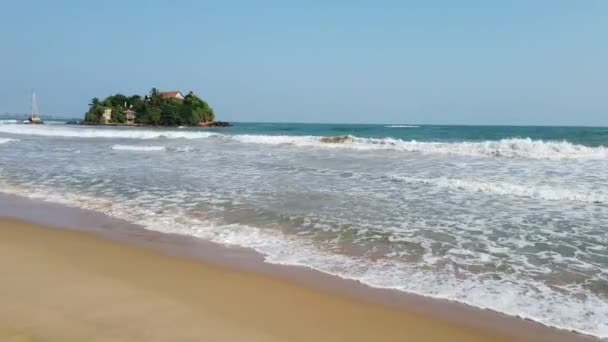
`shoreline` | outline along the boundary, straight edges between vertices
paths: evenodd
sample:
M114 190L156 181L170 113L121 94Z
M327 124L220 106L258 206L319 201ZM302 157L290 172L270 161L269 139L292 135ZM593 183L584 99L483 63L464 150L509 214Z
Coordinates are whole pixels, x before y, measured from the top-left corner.
M417 341L509 341L508 337L486 331L474 329L397 310L329 294L256 273L232 270L115 241L102 239L88 233L57 229L10 219L0 219L0 260L5 278L0 284L0 292L5 296L0 314L0 339L77 341L90 340L130 341L135 340L158 341L181 340L245 341L364 341L413 339Z
M146 230L142 227L100 213L22 197L0 194L0 217L8 217L24 221L91 234L123 244L139 248L160 252L167 256L184 257L197 263L209 265L237 272L248 272L278 280L338 297L370 305L377 305L406 314L420 316L426 319L482 332L487 332L519 340L540 341L601 341L593 337L545 326L539 323L505 315L494 311L477 308L452 301L430 298L395 290L373 288L355 281L341 278L308 268L271 264L264 262L263 256L246 248L224 246L190 237Z

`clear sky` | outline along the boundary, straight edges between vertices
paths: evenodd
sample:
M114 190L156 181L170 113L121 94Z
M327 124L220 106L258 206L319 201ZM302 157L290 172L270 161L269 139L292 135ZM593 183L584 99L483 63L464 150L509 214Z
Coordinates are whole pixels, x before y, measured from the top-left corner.
M118 92L126 94L144 93L154 86L164 90L193 91L212 104L220 120L246 121L422 123L439 124L501 124L608 125L608 0L438 1L125 1L54 1L0 0L0 113L27 112L31 88L36 89L42 114L82 116L90 99Z

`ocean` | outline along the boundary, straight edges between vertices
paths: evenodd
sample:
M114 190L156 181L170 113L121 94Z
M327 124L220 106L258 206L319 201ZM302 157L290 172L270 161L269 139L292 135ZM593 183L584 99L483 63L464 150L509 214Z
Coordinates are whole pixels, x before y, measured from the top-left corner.
M266 262L307 267L376 287L393 289L453 301L533 320L547 325L608 338L608 128L554 127L303 124L265 123L236 123L233 127L221 129L173 128L169 129L51 125L25 125L13 120L0 120L0 192L34 198L94 210L138 224L147 229L190 236L222 244L248 247L264 255Z

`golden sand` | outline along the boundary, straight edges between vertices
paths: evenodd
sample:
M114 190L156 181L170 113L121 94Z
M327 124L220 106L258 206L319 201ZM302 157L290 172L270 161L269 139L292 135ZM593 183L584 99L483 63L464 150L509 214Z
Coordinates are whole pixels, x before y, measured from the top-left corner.
M311 289L269 276L210 265L191 259L166 255L156 251L105 239L86 233L55 229L8 219L0 219L0 341L453 341L508 341L513 339L496 334L408 312Z

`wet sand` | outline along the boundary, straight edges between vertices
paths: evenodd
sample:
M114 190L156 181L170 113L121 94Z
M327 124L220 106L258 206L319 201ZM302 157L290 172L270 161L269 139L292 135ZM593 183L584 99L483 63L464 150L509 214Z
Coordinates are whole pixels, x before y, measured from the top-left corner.
M0 340L82 341L87 340L118 341L201 341L508 341L515 338L482 329L474 328L407 311L345 297L306 287L272 276L211 265L192 258L168 255L151 249L102 238L89 233L57 229L3 217L0 221L0 258L2 277L0 284Z

